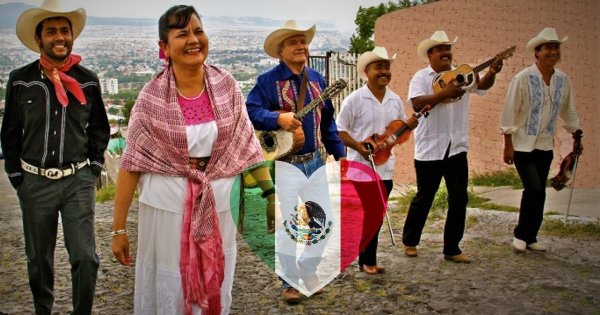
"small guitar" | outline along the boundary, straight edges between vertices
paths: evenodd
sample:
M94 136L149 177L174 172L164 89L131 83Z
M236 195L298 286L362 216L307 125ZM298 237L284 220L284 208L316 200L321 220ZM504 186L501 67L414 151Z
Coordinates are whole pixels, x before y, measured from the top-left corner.
M516 46L512 46L499 53L494 57L473 68L465 63L453 70L440 73L435 77L432 84L433 86L434 93L437 93L445 88L449 84L454 84L462 86L463 89L471 88L476 82L476 78L475 74L490 66L494 62L497 60L502 60L510 58L516 50ZM448 103L458 100L456 99L447 99L441 102Z
M255 133L260 143L263 150L263 155L266 160L275 160L298 151L304 146L304 136L302 126L293 131L287 131L282 129L270 131L257 130ZM302 121L306 115L316 108L325 100L335 96L345 89L348 83L344 79L339 79L324 90L322 93L294 115L295 119Z

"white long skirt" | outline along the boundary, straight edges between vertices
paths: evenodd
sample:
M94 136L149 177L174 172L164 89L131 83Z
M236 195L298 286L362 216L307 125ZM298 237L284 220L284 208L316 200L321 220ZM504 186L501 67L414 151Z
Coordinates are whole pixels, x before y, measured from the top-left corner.
M155 208L140 202L138 218L138 246L135 265L136 265L134 301L134 314L155 314L159 315L178 314L183 314L184 306L182 287L179 267L180 255L180 242L183 218L181 214ZM232 298L231 293L237 256L236 228L231 215L230 208L226 211L218 212L219 227L222 237L225 262L224 280L221 289L221 298L222 314L228 314L231 306ZM194 307L194 314L201 314L201 308Z

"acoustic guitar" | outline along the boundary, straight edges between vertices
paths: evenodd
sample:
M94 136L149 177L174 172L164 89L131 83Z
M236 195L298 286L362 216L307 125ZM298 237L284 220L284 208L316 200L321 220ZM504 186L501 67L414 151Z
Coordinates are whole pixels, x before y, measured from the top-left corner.
M437 93L444 89L449 84L453 84L458 85L465 89L471 88L476 82L476 75L474 75L488 67L497 60L502 60L510 58L513 54L515 52L516 46L512 46L499 53L494 57L473 68L467 64L463 64L457 67L456 69L439 73L434 79L432 84L433 86L434 93ZM450 103L459 99L445 99L442 103Z
M276 160L299 151L304 145L304 134L301 126L293 131L287 131L282 129L270 131L259 130L255 131L256 136L260 142L265 160ZM339 79L324 90L322 93L294 115L295 119L302 121L306 115L315 109L324 101L335 96L344 90L348 84L344 79Z

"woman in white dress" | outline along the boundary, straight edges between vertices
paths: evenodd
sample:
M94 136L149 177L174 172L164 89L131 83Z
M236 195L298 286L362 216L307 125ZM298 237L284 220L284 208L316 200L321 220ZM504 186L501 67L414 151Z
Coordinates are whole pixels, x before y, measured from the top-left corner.
M208 40L198 13L190 6L173 6L159 20L159 44L167 62L166 68L144 87L133 108L128 129L126 149L122 157L117 183L113 224L113 254L122 265L131 265L133 259L129 252L129 243L125 229L127 214L135 189L139 188L138 242L134 302L134 314L189 314L193 313L218 314L228 313L231 305L231 291L236 259L236 228L230 213L231 188L236 177L244 170L262 161L261 151L246 113L242 95L236 81L229 73L204 63L208 54Z

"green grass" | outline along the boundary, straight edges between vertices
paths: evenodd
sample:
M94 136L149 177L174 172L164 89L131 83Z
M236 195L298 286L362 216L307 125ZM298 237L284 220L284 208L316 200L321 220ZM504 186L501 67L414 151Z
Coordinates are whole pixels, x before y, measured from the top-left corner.
M108 184L101 189L96 192L96 202L103 203L107 201L115 200L114 199L114 198L116 190L116 185L114 184ZM139 197L137 189L134 193L133 199L137 199Z
M519 209L516 207L500 205L489 202L491 199L481 197L474 193L472 187L468 191L468 199L467 207L488 210L496 210L510 212L518 212ZM448 206L447 198L448 196L446 187L443 179L432 203L431 211L435 217L442 216L441 212L446 210ZM398 197L390 198L390 200L397 201L400 212L406 212L416 194L416 188L408 188L404 194Z
M243 230L242 235L246 243L258 257L268 265L271 270L275 270L275 235L267 232L266 214L267 200L261 197L262 190L259 188L246 188L244 191L244 213L241 219L243 220ZM232 214L236 225L239 223L240 215L237 210L240 208L237 205L239 202L240 186L238 182L239 177L233 185L231 205L232 205Z
M443 179L434 199L431 209L432 211L439 210L447 209L447 193ZM391 201L398 201L398 208L407 210L412 200L416 195L417 190L413 187L407 189L403 195L395 197L388 199Z
M468 229L472 227L478 223L479 221L479 219L477 217L473 216L468 216L466 220L466 228Z
M364 292L370 289L371 287L371 281L369 280L356 280L354 284L355 289L359 292Z
M388 296L388 294L386 290L387 289L381 288L379 289L377 289L374 293L375 296L381 298Z
M471 208L476 208L486 210L496 210L508 212L518 212L520 208L511 206L500 205L490 202L489 203L490 199L479 196L470 189L468 193L468 198L469 198L467 206Z
M510 186L514 189L522 189L523 187L520 179L515 169L507 169L507 170L492 172L481 174L474 175L471 179L471 184L477 186L486 186L491 187L506 186Z
M541 230L550 235L561 236L561 237L570 236L579 236L590 237L596 239L600 239L600 221L588 223L577 223L573 222L565 224L562 220L544 220Z
M114 184L110 184L97 191L96 196L96 202L100 202L101 203L114 199L115 191L116 191L116 187Z

